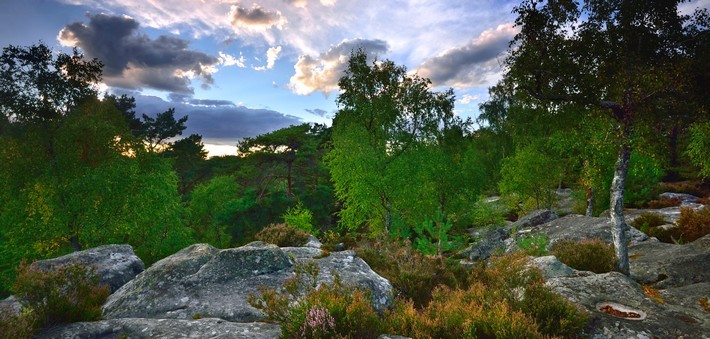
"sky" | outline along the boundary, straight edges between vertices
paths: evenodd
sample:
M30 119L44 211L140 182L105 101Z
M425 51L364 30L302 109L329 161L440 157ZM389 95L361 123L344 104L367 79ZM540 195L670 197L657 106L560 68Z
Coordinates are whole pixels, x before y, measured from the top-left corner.
M237 141L299 123L330 123L336 111L337 82L353 49L364 48L369 55L406 66L409 71L431 79L435 90L453 88L456 95L455 113L465 118L478 115L478 104L487 99L487 89L501 79L501 68L509 42L517 32L512 9L520 1L494 0L209 0L0 0L0 46L28 46L42 41L57 51L69 52L75 46L87 57L100 59L104 64L102 89L111 94L127 94L136 98L138 114L154 115L174 106L177 116L189 115L183 135L200 134L210 155L235 154ZM708 6L709 0L694 0L684 6Z

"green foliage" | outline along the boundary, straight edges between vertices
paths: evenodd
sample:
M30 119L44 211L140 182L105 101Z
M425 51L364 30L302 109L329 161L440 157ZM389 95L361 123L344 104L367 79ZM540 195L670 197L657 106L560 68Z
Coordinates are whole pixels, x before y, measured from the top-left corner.
M303 246L308 240L309 234L302 230L286 224L274 224L266 227L257 233L254 237L257 240L276 245L280 247L294 247Z
M393 309L385 315L386 323L390 325L390 332L417 338L461 338L500 337L541 338L547 336L573 337L579 334L587 323L586 315L575 306L571 304L545 287L543 278L539 271L526 267L527 259L524 255L517 254L503 257L494 257L488 267L479 266L471 278L473 283L466 288L454 289L444 286L434 289L431 302L422 309L418 309L413 302L399 300Z
M593 240L574 241L572 240L561 240L553 244L552 249L559 261L577 270L591 271L595 273L604 273L613 271L617 261L613 245L607 244L600 240L595 239Z
M4 338L32 338L34 331L35 333L34 325L37 321L36 316L32 311L27 309L22 310L18 313L9 305L2 305L0 308L0 332Z
M451 234L453 224L447 219L439 211L434 219L428 219L419 225L415 225L414 229L416 236L414 244L414 248L426 255L442 255L442 253L457 249L461 247L463 243L463 237Z
M364 51L358 50L351 55L345 75L339 81L341 92L337 100L339 110L333 122L333 148L326 158L331 171L336 195L344 204L339 214L341 223L352 231L366 224L374 233L389 232L396 222L407 228L420 223L438 210L452 217L463 215L469 198L478 195L483 184L478 169L476 155L466 144L465 134L468 124L453 116L453 91L432 92L430 81L407 73L404 67L395 65L392 61L371 62ZM418 185L410 185L414 179Z
M649 234L649 231L653 228L666 224L664 217L656 213L644 212L630 223L631 226L645 233Z
M545 234L533 234L524 235L516 239L516 244L522 251L528 255L537 257L544 256L548 254L547 246L548 246L550 242L549 237Z
M391 282L397 296L412 300L417 308L425 306L432 299L432 292L436 286L443 285L453 288L467 288L468 282L469 270L465 269L456 261L450 261L446 258L426 256L413 249L408 242L401 243L395 240L376 242L365 242L358 245L355 250L359 257L366 261L373 270Z
M504 159L501 171L502 178L499 185L502 194L516 194L525 199L529 198L534 200L535 204L534 209L547 208L551 208L554 201L555 195L554 190L557 186L561 178L561 168L555 160L551 160L551 157L543 152L539 145L531 144L517 151L513 157Z
M100 81L102 64L96 59L88 61L75 49L71 55L60 52L56 53L47 46L42 43L28 47L9 46L3 48L0 58L0 115L21 122L55 121L68 111L74 108L86 99L95 97L97 92L93 85Z
M108 286L99 284L99 278L91 268L78 264L70 264L42 270L35 266L24 263L18 267L18 273L13 288L13 292L24 309L19 317L30 316L33 323L32 328L37 329L46 328L58 324L82 321L93 321L101 319L102 311L101 307L110 293ZM21 322L25 319L14 319Z
M283 216L284 222L289 226L294 227L307 233L317 235L313 227L313 217L312 213L299 202L295 207L289 208Z
M0 253L3 257L0 264L3 278L12 279L14 267L23 259L41 259L108 243L127 243L132 245L138 255L148 264L176 251L192 242L190 230L182 224L182 208L177 191L177 179L168 161L143 150L143 146L130 135L123 118L111 104L88 99L83 105L67 113L60 124L48 132L45 127L31 124L14 125L8 134L0 139L9 149L2 151L6 161L0 164L0 175L9 180L0 189L0 197L4 203L0 210L0 236L8 246Z
M710 154L710 121L703 122L699 122L691 126L691 136L686 153L694 165L700 168L700 174L704 177L710 176L710 157L707 155Z
M383 323L379 316L372 308L368 294L354 288L344 285L337 276L333 282L322 284L316 289L318 271L316 263L296 263L296 276L285 282L282 292L271 289L261 289L261 296L249 296L249 302L252 306L262 310L272 320L280 323L282 330L281 338L330 338L334 337L351 338L377 338L383 331Z
M195 232L195 237L196 241L210 244L219 248L227 248L231 243L231 237L227 231L229 224L229 209L226 207L238 200L237 193L239 189L237 182L233 177L227 176L218 176L205 183L198 185L191 194L191 199L188 206L189 212L188 224Z
M503 207L497 202L485 202L482 196L473 206L471 218L471 222L474 227L486 227L493 228L504 225L505 220L503 217Z

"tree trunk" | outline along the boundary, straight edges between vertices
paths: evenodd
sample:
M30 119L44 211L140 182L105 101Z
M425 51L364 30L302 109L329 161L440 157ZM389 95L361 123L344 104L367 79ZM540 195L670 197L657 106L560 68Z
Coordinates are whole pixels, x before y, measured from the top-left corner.
M594 188L590 186L589 188L588 186L587 199L587 206L586 213L585 215L589 217L593 217L594 201Z
M71 236L70 239L71 244L74 251L75 252L81 251L82 249L82 247L79 241L78 236Z
M292 198L292 166L293 162L291 161L290 160L287 164L287 171L288 169L287 178L287 197L290 201Z
M624 213L624 190L628 169L628 164L631 152L630 139L624 134L618 154L617 161L615 165L613 181L611 186L610 215L612 223L612 236L616 251L617 263L616 270L622 274L629 275L629 261L626 234L628 226L625 222Z

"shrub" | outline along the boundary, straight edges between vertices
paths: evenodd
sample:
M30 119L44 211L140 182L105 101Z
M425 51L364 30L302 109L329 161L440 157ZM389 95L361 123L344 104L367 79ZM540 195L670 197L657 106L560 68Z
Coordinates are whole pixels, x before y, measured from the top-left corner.
M355 250L358 256L367 262L373 270L391 282L397 296L413 300L415 307L420 308L427 304L432 298L432 292L438 285L444 285L453 288L466 288L468 281L469 271L457 263L442 257L436 257L426 256L412 249L409 241L402 242L394 240L389 240L378 242L362 242Z
M382 321L371 305L369 295L362 291L343 284L337 275L333 283L321 284L316 290L316 284L318 272L317 264L311 263L298 263L296 269L296 276L285 283L282 291L277 291L273 289L261 289L261 296L250 296L248 301L253 306L265 312L270 320L281 323L282 332L281 336L285 338L324 338L337 337L360 338L377 338L383 331Z
M696 210L692 208L688 208L684 207L680 209L681 214L677 222L679 226L683 241L686 242L691 242L708 234L710 234L710 207L706 206Z
M34 331L33 327L36 321L36 318L32 312L28 310L21 311L20 313L16 313L15 310L8 306L2 305L4 306L0 306L0 337L7 338L31 338Z
M443 252L460 248L463 243L462 237L451 234L453 226L450 220L447 220L443 214L437 211L435 218L426 220L419 225L414 225L414 231L417 235L415 241L414 247L420 252L427 255L442 255Z
M495 227L503 225L505 221L503 214L503 209L498 202L484 202L482 197L474 204L471 216L471 221L474 227Z
M532 234L522 236L516 240L517 245L522 251L528 255L533 256L543 256L548 254L547 246L548 246L550 241L547 235L543 234L531 235Z
M283 216L284 221L287 225L303 231L310 234L314 234L315 231L313 227L313 216L311 211L304 207L302 203L299 202L295 207L289 208Z
M648 203L648 207L652 209L658 209L670 207L678 206L682 203L682 199L678 198L670 198L662 197L656 200L652 200Z
M304 245L309 240L309 234L302 230L290 226L286 224L273 224L266 227L260 231L254 236L257 240L276 245L280 247L295 247Z
M664 217L656 213L644 212L630 223L632 227L633 227L645 233L649 234L650 229L654 228L658 226L666 224Z
M596 239L591 240L583 240L579 242L571 240L560 240L553 245L552 249L558 259L563 263L575 269L580 270L591 271L595 273L606 273L614 270L616 263L615 251L613 245L604 243L603 241Z
M478 266L471 277L476 281L464 289L454 289L444 286L437 287L433 293L431 302L421 310L417 309L412 301L398 300L394 308L385 315L385 321L390 327L389 332L397 333L416 338L468 338L485 337L538 338L549 336L573 337L580 333L587 323L584 313L558 295L551 292L546 286L539 270L527 268L528 261L524 253L515 254L492 258L488 267Z
M107 285L100 285L98 276L94 273L93 269L77 263L58 266L45 270L40 269L33 265L22 263L18 268L18 273L13 288L14 294L23 307L22 315L29 313L34 318L30 320L34 329L44 328L57 324L74 322L100 320L102 312L101 307L110 293Z

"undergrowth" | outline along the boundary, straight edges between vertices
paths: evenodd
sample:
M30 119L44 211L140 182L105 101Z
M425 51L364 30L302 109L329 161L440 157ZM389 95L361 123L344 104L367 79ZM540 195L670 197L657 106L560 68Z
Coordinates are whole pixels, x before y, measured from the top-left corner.
M615 269L616 261L614 246L597 239L579 241L567 240L561 240L553 244L552 249L555 255L560 261L568 266L578 270L591 271L595 273L604 273L613 271Z
M102 312L101 307L110 293L108 286L100 284L99 277L92 268L76 263L52 267L45 270L23 262L17 269L17 276L12 288L13 293L22 307L18 314L10 308L0 309L0 332L16 338L28 337L42 329L59 324L83 321L92 321L101 319Z
M304 245L309 240L309 233L306 232L298 228L282 223L279 224L271 224L260 231L253 237L257 240L276 245L280 247L295 247Z

